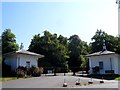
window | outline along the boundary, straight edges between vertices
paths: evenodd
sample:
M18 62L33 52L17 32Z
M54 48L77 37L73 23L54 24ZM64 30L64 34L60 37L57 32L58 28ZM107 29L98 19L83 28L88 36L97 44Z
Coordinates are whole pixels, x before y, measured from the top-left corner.
M103 69L103 61L100 61L99 64L99 68L102 69Z
M30 61L26 61L26 67L29 68L30 68Z

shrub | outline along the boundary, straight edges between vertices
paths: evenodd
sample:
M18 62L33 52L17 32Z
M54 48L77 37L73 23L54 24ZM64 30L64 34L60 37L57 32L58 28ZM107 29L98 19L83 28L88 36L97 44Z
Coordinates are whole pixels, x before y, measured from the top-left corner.
M25 72L22 70L18 69L17 72L17 76L20 77L24 77L25 76Z
M44 68L40 67L41 68L33 66L31 68L27 68L22 66L20 66L16 69L17 77L25 77L26 75L31 76L38 77L36 76L41 76L42 72L43 74L43 69Z
M16 69L17 77L24 77L26 75L27 69L26 67L20 66Z
M32 66L30 69L31 75L35 77L40 76L41 76L41 75L43 72L43 68L39 68L39 67Z

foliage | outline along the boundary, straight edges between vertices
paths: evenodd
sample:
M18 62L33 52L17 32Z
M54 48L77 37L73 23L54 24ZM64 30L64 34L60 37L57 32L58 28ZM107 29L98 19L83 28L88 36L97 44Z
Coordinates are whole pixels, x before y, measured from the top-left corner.
M13 80L17 80L18 78L14 77L1 77L0 80L0 82L4 82ZM23 79L24 78L19 78L19 79Z
M89 60L86 56L82 55L82 59L81 70L86 71L87 71L88 74L89 66Z
M68 61L69 65L69 66L73 73L74 76L76 74L74 73L80 70L80 67L82 63L82 61L85 61L85 57L84 59L83 55L87 54L88 50L87 52L88 48L87 43L86 43L80 39L78 35L72 35L71 37L70 35L68 48L70 52L69 55L70 59L69 57L69 63Z
M26 67L20 66L16 69L17 77L24 77L26 75L27 69Z
M51 34L50 32L46 31L44 31L44 35L42 36L40 36L40 34L34 36L29 47L29 51L32 51L41 54L45 55L45 58L41 60L40 58L39 63L39 65L45 67L53 67L55 72L58 72L60 69L57 68L66 68L67 71L70 68L74 73L80 70L88 70L89 68L88 62L88 58L85 57L86 54L101 51L103 48L103 40L105 40L105 45L106 43L107 50L113 51L119 53L120 53L120 37L115 37L111 35L109 35L103 31L101 30L97 30L95 34L92 38L92 41L88 47L87 43L81 40L78 35L72 35L68 40L67 38L62 36L63 35L59 35L59 37L57 37L57 34Z
M35 77L40 76L41 76L42 72L43 74L43 69L41 68L32 66L30 69L31 75Z
M25 77L25 71L21 69L18 69L17 72L17 77Z
M118 77L116 77L115 80L120 80L120 76Z
M26 75L31 76L38 77L36 76L41 76L41 75L43 72L43 68L41 68L33 66L31 68L27 68L22 66L20 66L16 69L17 77L25 77Z
M116 50L117 48L116 53L120 54L120 37L117 37L117 44L116 48L117 46Z
M10 29L6 29L2 34L2 52L3 54L6 53L18 50L18 44L16 44L16 42L15 38L16 38L14 34L12 33Z
M56 68L58 67L62 67L66 68L67 65L66 64L68 56L67 40L67 39L65 36L64 38L61 34L58 38L57 34L51 34L50 32L46 31L44 31L44 35L42 36L40 36L40 34L34 36L32 40L28 50L36 53L45 55L45 57L43 61L41 60L39 60L39 63L42 63L38 65L41 65L43 67L54 67L54 71L56 72Z
M105 42L107 50L112 51L118 53L120 53L120 37L115 37L111 35L109 35L103 31L101 30L97 30L95 34L92 38L92 42L93 41L91 44L90 42L91 52L97 52L102 50L103 48L103 40L105 40Z

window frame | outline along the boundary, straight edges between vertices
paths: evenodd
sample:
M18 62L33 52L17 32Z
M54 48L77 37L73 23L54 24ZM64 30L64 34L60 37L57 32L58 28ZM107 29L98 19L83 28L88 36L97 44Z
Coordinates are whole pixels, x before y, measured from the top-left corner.
M100 70L104 69L103 66L103 61L99 61L99 66Z
M26 68L30 68L30 61L26 61Z

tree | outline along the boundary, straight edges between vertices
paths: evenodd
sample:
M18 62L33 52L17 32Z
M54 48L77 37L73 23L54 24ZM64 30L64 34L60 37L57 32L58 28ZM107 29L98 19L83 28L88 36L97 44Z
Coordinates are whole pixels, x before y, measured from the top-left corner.
M70 57L69 60L69 66L73 73L74 76L75 74L75 72L79 71L82 61L82 57L81 59L82 55L81 57L82 49L82 42L78 35L72 35L72 37L71 35L69 39L69 43L68 47L70 52L69 57Z
M120 37L117 37L117 45L118 43L116 53L120 54Z
M105 43L107 50L115 52L117 52L119 53L118 49L119 51L120 42L118 37L115 37L111 35L109 35L103 31L101 30L97 30L95 34L92 38L92 41L94 41L90 43L91 51L91 53L98 52L103 50L103 40L105 40Z
M2 34L2 52L3 54L14 51L18 50L19 47L17 43L16 45L16 39L15 41L16 38L14 34L12 33L10 29L6 29Z
M67 52L68 54L67 49L67 48L65 44L67 43L66 37L65 39L61 34L58 38L57 35L58 34L51 34L50 32L46 31L44 31L44 35L42 36L40 36L40 34L34 36L32 40L28 50L33 52L45 55L45 56L44 60L42 60L38 61L42 64L38 64L44 67L53 67L54 69L55 74L58 68L65 68L67 66L66 63L67 65L66 61L67 63L66 59L68 58Z
M103 47L103 39L105 39L106 35L106 33L101 30L97 30L95 34L92 38L92 41L94 42L90 43L91 47L92 53L95 52L101 51L103 49L102 45Z
M8 53L8 52L17 51L18 50L18 44L16 44L16 40L15 40L16 38L15 35L11 31L10 29L7 29L2 33L2 40L0 41L0 45L1 45L1 43L2 43L2 54ZM8 76L9 74L11 74L11 67L8 65L5 64L4 60L2 60L2 66L3 68L2 68L2 71L5 71L2 73L2 76ZM2 59L2 56L0 56L1 59ZM2 42L1 42L2 41ZM1 49L1 48L0 49Z

